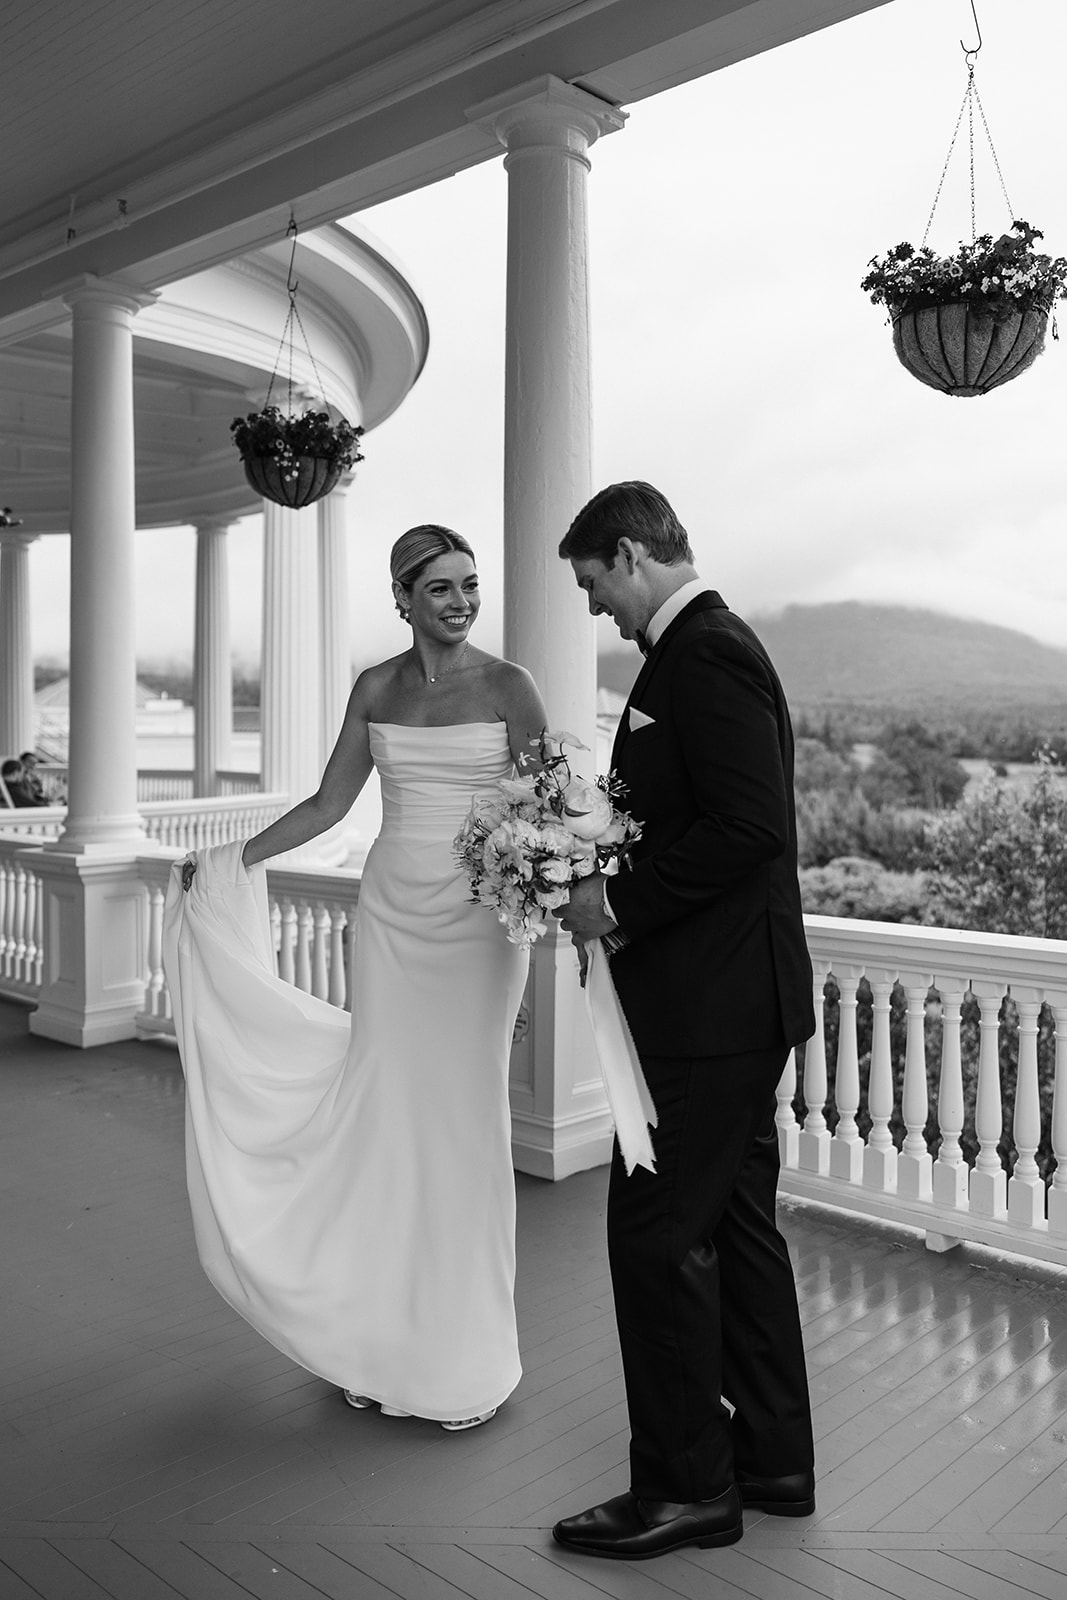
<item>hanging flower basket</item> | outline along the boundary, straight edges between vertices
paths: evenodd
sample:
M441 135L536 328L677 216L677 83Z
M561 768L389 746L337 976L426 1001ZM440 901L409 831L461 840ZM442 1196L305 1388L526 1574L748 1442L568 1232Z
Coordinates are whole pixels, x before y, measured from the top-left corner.
M286 235L292 242L286 285L289 307L263 408L232 420L230 430L241 458L248 483L262 497L292 509L301 509L330 493L344 472L364 458L357 445L365 430L360 426L352 427L344 417L333 418L327 409L306 408L301 412L294 411L295 328L300 329L307 358L318 384L318 393L326 396L297 305L298 282L293 278L298 230L295 218L291 216ZM270 402L282 355L287 355L286 410Z
M327 411L309 410L297 415L283 413L279 407L267 404L259 411L232 420L231 433L242 460L247 481L260 496L292 509L300 509L329 494L345 471L364 458L357 445L364 431L362 427L352 427L344 418L332 419Z
M944 393L965 397L983 394L1023 373L1044 349L1049 307L1037 305L1026 311L1015 311L1001 321L966 301L892 312L894 350L902 364L917 380Z
M1011 232L996 239L983 234L948 257L940 257L927 247L916 250L906 241L888 252L883 262L875 257L861 285L874 303L887 307L893 327L893 345L902 364L921 382L944 393L965 397L983 394L1023 373L1043 350L1049 313L1056 299L1067 295L1067 259L1051 258L1033 247L1043 235L1024 221L1014 221Z

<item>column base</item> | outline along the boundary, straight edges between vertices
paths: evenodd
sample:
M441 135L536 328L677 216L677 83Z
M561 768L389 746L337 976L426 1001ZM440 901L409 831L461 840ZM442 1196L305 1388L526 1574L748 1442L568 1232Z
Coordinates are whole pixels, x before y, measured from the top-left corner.
M614 1128L577 971L577 961L569 938L554 927L533 947L528 984L516 1025L510 1063L513 1162L517 1170L553 1181L611 1160Z
M615 1131L610 1113L603 1112L577 1118L570 1124L513 1111L511 1148L514 1170L554 1182L578 1172L607 1164L612 1159Z
M110 816L102 821L92 818L81 821L68 815L63 833L44 847L50 851L74 855L105 857L115 857L117 853L147 846L143 819L138 811L126 816Z
M143 1009L146 971L147 929L146 893L134 854L59 851L53 847L32 852L33 867L40 879L43 913L43 979L38 1008L30 1017L30 1032L81 1049L135 1037L137 1014Z

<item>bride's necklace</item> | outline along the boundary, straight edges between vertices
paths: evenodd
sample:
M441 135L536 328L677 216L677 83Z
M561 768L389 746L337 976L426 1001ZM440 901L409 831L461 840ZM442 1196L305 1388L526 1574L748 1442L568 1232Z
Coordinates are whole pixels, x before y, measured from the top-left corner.
M456 660L451 665L441 668L435 675L426 675L426 681L428 685L434 685L442 677L458 670L466 656L469 648L469 641L467 641Z

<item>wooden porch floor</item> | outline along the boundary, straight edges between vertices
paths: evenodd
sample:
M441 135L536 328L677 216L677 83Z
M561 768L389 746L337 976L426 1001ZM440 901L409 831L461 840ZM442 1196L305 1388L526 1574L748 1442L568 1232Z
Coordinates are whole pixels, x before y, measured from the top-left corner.
M0 1173L4 1356L0 1385L0 1600L322 1600L572 1600L754 1597L758 1600L945 1600L1067 1596L1067 1274L999 1260L974 1248L934 1257L914 1238L867 1221L782 1202L802 1295L818 1438L819 1512L797 1523L750 1514L743 1543L724 1551L691 1551L636 1565L568 1557L548 1537L554 1519L626 1488L626 1420L603 1243L604 1170L551 1185L520 1177L519 1304L525 1375L514 1398L487 1428L451 1437L432 1424L351 1411L335 1391L271 1350L213 1294L195 1262L183 1185L181 1072L170 1048L132 1043L81 1053L28 1037L24 1010L0 1004Z

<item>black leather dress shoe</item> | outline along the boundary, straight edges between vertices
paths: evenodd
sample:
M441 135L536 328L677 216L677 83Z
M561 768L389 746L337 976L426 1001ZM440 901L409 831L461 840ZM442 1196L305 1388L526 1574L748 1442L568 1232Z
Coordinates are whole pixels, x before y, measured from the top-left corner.
M778 1516L799 1517L812 1515L815 1510L815 1479L812 1470L801 1473L776 1477L750 1475L739 1471L736 1480L744 1506Z
M641 1499L628 1492L576 1516L558 1522L552 1532L556 1542L572 1551L605 1557L633 1560L646 1559L693 1544L705 1548L733 1544L743 1535L742 1504L736 1489L732 1486L714 1499L689 1503L675 1503Z

